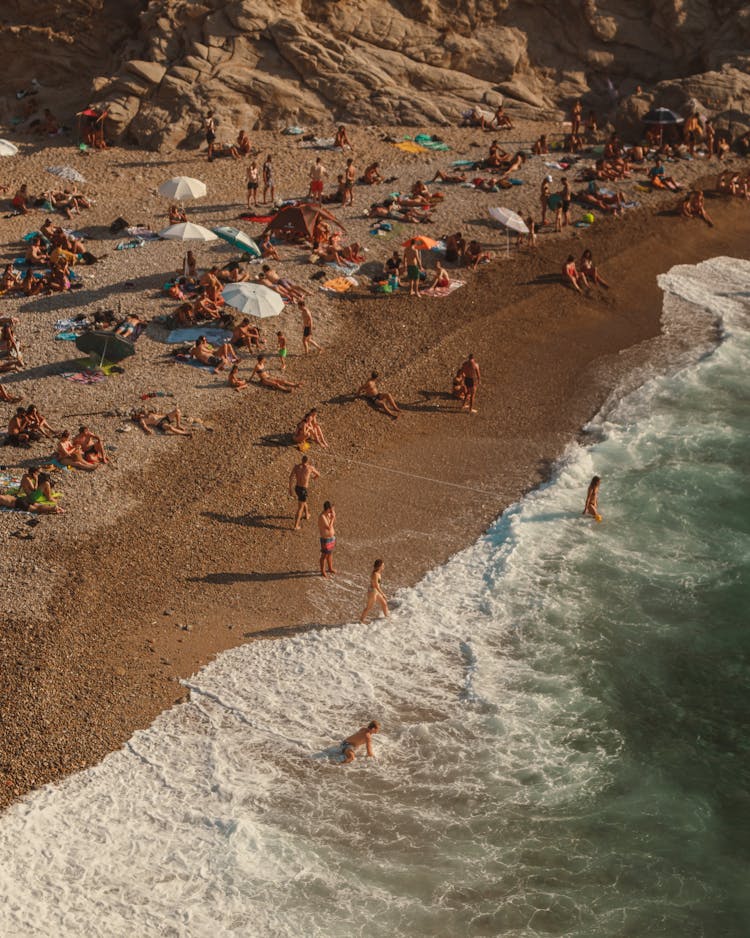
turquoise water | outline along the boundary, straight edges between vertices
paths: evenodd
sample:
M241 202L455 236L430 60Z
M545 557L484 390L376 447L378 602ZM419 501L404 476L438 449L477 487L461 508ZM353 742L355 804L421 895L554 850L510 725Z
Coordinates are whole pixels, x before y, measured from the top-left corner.
M483 539L401 595L392 621L251 644L225 654L191 681L192 702L163 716L96 768L34 794L0 819L0 931L1 935L278 936L423 936L745 938L750 932L750 666L748 560L750 553L750 400L746 377L750 351L750 263L719 258L696 267L675 268L664 280L675 330L688 321L719 319L722 342L610 406L591 426L592 445L572 448L552 482L504 514ZM375 757L342 770L326 757L326 747L375 715L383 722ZM594 472L602 477L600 525L580 516L586 486Z

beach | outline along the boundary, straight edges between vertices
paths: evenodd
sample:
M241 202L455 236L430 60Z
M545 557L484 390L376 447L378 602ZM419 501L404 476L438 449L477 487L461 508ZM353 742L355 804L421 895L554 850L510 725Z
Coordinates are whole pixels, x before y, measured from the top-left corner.
M111 467L61 480L67 514L42 521L30 542L11 538L20 521L7 513L1 519L5 621L0 648L3 678L2 803L102 759L187 693L180 683L219 652L248 640L311 627L336 627L359 616L373 558L387 559L389 589L407 587L475 539L509 505L548 478L554 464L614 389L646 362L660 330L662 300L656 277L674 265L719 256L745 256L750 219L746 204L710 198L714 229L664 211L678 200L640 193L641 207L570 234L541 236L538 250L505 253L505 235L487 220L486 206L500 203L528 211L535 203L544 167L539 159L523 171L524 186L495 195L445 185L446 198L428 233L436 237L461 227L499 255L475 273L459 271L466 285L447 298L413 300L360 293L335 298L316 291L305 252L292 249L278 267L295 281L309 285L321 355L301 356L299 318L286 310L280 322L290 340L289 374L304 385L289 396L254 387L236 395L221 377L164 361L165 346L146 333L122 374L93 387L79 387L44 369L48 361L64 361L67 353L52 338L50 324L67 312L117 306L157 316L169 306L158 294L166 274L178 268L183 246L165 242L115 254L105 229L117 215L162 228L165 205L151 194L160 180L180 172L209 182L208 205L190 205L190 217L205 224L236 223L242 195L241 165L227 159L208 166L193 153L170 156L115 149L78 162L96 189L97 202L80 224L99 235L94 253L109 257L83 272L85 289L56 300L4 301L3 309L18 315L31 372L4 383L41 407L54 427L79 425L67 415L134 406L148 390L169 392L184 413L201 418L212 428L185 440L116 432L127 421L101 415L84 418L115 448ZM326 498L338 509L337 577L330 583L317 576L318 544L314 520L301 532L290 531L294 504L287 491L288 472L299 455L287 438L304 411L317 406L330 448L309 453L322 476L312 487L313 516ZM388 159L402 189L491 138L472 131L441 131L454 151L411 158L359 128L354 135L356 160ZM581 297L559 284L559 270L566 256L591 245L611 288ZM284 196L304 194L306 171L314 156L264 133L257 146L275 155ZM452 375L470 351L482 366L478 415L466 415L449 396ZM374 368L405 413L395 422L351 396ZM367 237L361 207L371 194L358 186L355 207L340 213L349 233L365 243L370 258L383 260L399 240ZM41 185L43 166L70 156L42 152L29 158L28 182ZM11 244L43 216L7 219L4 242ZM200 247L199 260L230 256L229 248ZM685 179L698 177L705 166L678 166ZM340 154L322 153L332 168L344 162ZM540 129L519 127L525 141ZM429 231L412 226L398 237Z

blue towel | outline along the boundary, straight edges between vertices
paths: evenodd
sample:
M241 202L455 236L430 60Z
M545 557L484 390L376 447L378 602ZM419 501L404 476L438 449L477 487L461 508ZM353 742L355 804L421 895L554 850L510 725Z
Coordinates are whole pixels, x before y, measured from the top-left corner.
M167 344L185 344L189 342L193 343L201 336L205 336L206 340L212 345L220 345L227 341L231 340L232 333L220 328L206 325L207 326L200 326L181 328L172 330L167 338Z

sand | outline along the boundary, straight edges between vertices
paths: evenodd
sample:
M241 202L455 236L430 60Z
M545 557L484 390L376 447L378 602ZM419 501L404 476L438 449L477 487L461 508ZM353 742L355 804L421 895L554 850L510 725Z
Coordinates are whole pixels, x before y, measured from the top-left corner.
M540 481L615 386L645 361L660 327L661 300L655 276L676 263L745 253L750 216L747 205L711 198L717 228L669 215L678 198L658 199L629 181L621 187L642 203L619 220L598 218L594 228L541 236L538 250L505 252L505 236L486 216L490 204L534 212L545 167L537 157L518 174L525 184L495 195L450 185L431 226L403 228L389 239L371 237L361 208L395 188L403 190L453 160L481 155L493 136L470 130L439 131L454 148L447 154L406 155L380 139L378 130L354 129L355 158L361 170L373 158L399 183L356 190L355 207L338 211L350 238L366 244L369 258L381 262L400 241L419 230L434 237L459 228L498 254L477 272L457 271L467 285L446 299L377 298L363 291L335 299L317 290L307 251L283 247L280 271L308 289L322 355L302 356L299 314L287 310L263 330L269 338L281 327L290 339L289 376L304 387L289 395L254 387L235 394L219 376L165 360L164 330L152 325L122 373L91 387L77 386L57 374L76 354L72 344L54 341L52 323L67 314L119 307L155 317L173 308L159 290L181 261L182 245L161 241L133 251L116 252L107 226L117 216L158 229L168 224L155 186L173 174L193 175L208 182L209 197L189 208L191 219L209 226L224 221L256 235L261 226L236 221L244 195L244 165L226 159L209 164L197 153L157 154L119 149L84 157L67 148L42 148L2 162L5 183L27 181L33 192L50 184L43 167L69 162L85 174L98 201L75 225L91 234L91 250L108 257L82 272L85 288L67 296L27 301L2 298L0 315L16 314L29 369L5 385L37 403L57 430L87 421L113 447L111 465L91 474L59 472L54 487L63 492L66 515L43 519L29 541L11 535L30 531L22 514L0 513L0 536L5 542L0 568L4 624L0 639L3 805L29 789L99 760L185 694L178 682L224 648L293 628L339 625L358 618L373 558L386 558L388 592L410 584L480 534L503 509ZM312 514L329 498L338 511L337 578L326 582L317 575L318 547L314 520L301 532L290 531L295 502L287 493L288 474L299 455L287 436L310 406L317 406L331 448L309 453L322 475L312 486ZM132 408L151 390L167 391L186 414L202 418L212 427L187 440L146 436L121 417L67 415ZM277 164L278 196L303 195L314 151L300 151L294 139L265 133L253 142ZM561 262L589 245L612 287L581 298L559 284ZM484 370L477 416L466 415L448 395L452 373L471 350ZM374 368L405 411L395 422L351 396ZM2 220L8 257L18 255L17 239L44 219L38 214ZM46 461L52 448L38 443L30 454L0 449L5 466ZM237 253L221 243L197 248L199 263L223 262ZM669 167L679 180L706 173L705 160ZM548 127L528 123L504 137L528 143ZM321 153L333 175L343 167L345 155Z

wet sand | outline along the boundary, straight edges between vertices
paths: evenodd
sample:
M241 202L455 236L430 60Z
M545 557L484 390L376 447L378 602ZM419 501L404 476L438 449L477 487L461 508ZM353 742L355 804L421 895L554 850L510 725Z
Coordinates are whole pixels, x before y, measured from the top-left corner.
M102 758L184 695L179 682L225 648L290 628L342 625L359 617L373 558L387 559L389 593L410 584L476 538L502 510L549 475L552 466L635 361L647 358L649 341L660 333L661 297L655 276L675 265L719 255L745 256L750 219L747 205L713 199L708 204L719 225L713 229L649 209L597 223L595 232L543 239L538 250L479 270L457 294L443 300L358 297L340 299L324 354L294 360L294 375L305 383L293 396L257 388L238 394L222 394L209 418L214 431L170 443L118 483L121 508L116 522L65 538L14 545L27 576L21 591L39 579L47 614L8 622L0 649L4 679L0 768L5 777L0 803ZM322 477L311 486L312 519L301 533L290 530L296 501L287 494L287 478L299 455L287 438L298 417L316 405L331 448L309 452ZM581 297L559 283L560 260L590 244L610 288ZM324 499L334 502L338 515L337 577L325 581L319 576L316 517ZM452 374L470 350L482 366L478 414L470 417L449 395ZM395 422L351 395L372 369L380 371L382 388L393 393L405 413ZM636 356L619 354L637 346Z

